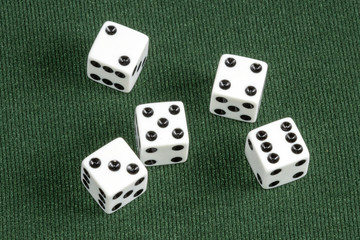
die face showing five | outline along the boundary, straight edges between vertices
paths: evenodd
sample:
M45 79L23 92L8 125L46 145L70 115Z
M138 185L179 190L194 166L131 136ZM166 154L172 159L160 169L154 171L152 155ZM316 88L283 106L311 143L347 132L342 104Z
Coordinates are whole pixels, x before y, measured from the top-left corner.
M96 151L87 157L82 161L81 176L81 180L83 184L103 210L107 213L112 213L124 206L141 195L146 191L148 175L146 167L142 163L136 155L122 138L117 138Z
M189 142L189 138L185 112L184 104L178 100L173 102L163 102L144 104L137 106L135 112L135 126L139 157L142 162L147 166L181 163L186 161L188 156Z
M227 54L221 55L212 91L210 103L210 112L217 115L237 120L249 122L256 122L257 117L260 106L263 91L265 83L268 66L265 62L245 57Z
M135 84L144 65L147 60L149 40L148 36L135 30L111 21L107 21L103 25L94 42L89 53L87 64L87 74L90 79L115 89L124 92L130 92Z
M289 118L284 118L250 131L247 137L245 145L245 154L250 165L258 181L263 188L268 189L283 185L301 178L305 176L307 172L310 158L310 155L307 147L293 119Z

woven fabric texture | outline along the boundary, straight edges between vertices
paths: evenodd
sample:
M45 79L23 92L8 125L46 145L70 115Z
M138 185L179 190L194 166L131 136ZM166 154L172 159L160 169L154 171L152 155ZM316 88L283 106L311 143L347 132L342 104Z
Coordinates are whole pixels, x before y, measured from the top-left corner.
M359 88L360 44L360 0L250 1L212 1L190 0L168 1L153 0L101 1L30 0L0 1L0 157L0 239L273 239L359 239L360 211L359 122L360 114ZM181 99L185 104L191 144L188 161L182 164L149 168L149 183L147 193L114 214L108 215L103 212L80 182L80 165L83 158L120 135L135 149L134 110L138 104ZM272 190L263 190L257 182L244 155L245 137L250 130L288 115L295 120L308 146L311 156L308 175L300 180ZM108 20L114 21L147 34L150 39L148 61L131 93L125 94L89 80L86 75L86 59L91 46L102 24ZM209 111L210 95L219 59L224 52L263 60L270 65L258 120L252 124L231 120L213 115Z

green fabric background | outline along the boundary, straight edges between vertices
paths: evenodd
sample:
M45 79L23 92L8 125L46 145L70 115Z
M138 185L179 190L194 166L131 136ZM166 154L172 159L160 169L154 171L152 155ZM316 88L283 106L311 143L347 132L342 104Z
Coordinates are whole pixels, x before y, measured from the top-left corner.
M60 239L264 239L359 239L360 209L359 125L360 5L359 0L281 1L203 1L197 0L157 1L95 1L35 0L17 1L1 0L0 83L1 118L0 125L0 239L33 239L37 238ZM106 215L87 192L80 182L80 166L82 159L114 138L121 136L135 149L133 118L134 109L138 104L181 99L185 104L190 133L191 147L188 161L184 164L149 168L149 184L146 194L114 214ZM257 182L244 155L245 138L249 130L287 116L294 118L312 154L308 175L299 181L271 190L263 190ZM149 59L131 94L124 94L93 82L86 77L86 61L88 52L101 26L108 19L146 33L150 38ZM209 100L219 58L224 52L260 59L270 64L258 121L252 124L227 119L209 114Z

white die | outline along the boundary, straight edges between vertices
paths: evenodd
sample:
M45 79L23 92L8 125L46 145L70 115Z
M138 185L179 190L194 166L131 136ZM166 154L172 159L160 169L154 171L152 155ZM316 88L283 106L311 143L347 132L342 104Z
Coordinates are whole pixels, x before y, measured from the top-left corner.
M126 92L130 92L137 80L147 59L148 52L149 38L144 34L132 29L114 22L107 21L103 25L94 42L88 56L87 65L87 74L89 78L95 81L120 91Z
M256 121L260 105L268 67L267 63L257 60L235 55L225 54L221 56L213 86L210 103L210 112L217 115L237 120L249 122L254 122Z
M81 179L83 184L92 196L104 211L109 214L116 211L141 195L146 191L148 178L147 169L128 145L122 138L117 138L99 149L87 157L82 161L81 174Z
M285 118L273 122L255 129L249 132L245 144L245 154L254 174L263 188L266 189L274 188L301 178L305 176L308 170L310 155L307 147L293 119L289 118Z
M162 102L137 105L135 112L135 125L138 150L140 160L147 166L170 164L181 163L186 161L188 156L189 142L188 130L187 125L185 111L183 103L179 101L173 102Z

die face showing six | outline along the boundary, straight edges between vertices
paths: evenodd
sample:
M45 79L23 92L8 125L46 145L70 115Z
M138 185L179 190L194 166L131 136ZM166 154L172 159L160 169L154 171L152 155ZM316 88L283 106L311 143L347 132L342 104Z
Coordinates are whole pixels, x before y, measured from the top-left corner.
M144 104L137 106L135 112L135 126L139 157L142 162L147 166L162 165L169 164L182 163L186 161L188 156L189 142L189 138L185 112L184 104L178 100L173 102L163 102Z
M263 91L265 83L268 66L265 62L245 57L227 54L221 55L212 91L210 103L210 112L220 116L247 122L256 122L257 117L260 106Z
M148 36L144 34L132 29L114 22L107 21L103 25L94 42L89 53L87 64L87 74L90 79L115 89L124 92L130 92L135 84L144 65L147 60L149 40Z
M81 181L101 208L107 213L112 213L124 206L141 195L146 191L148 175L146 167L142 163L136 155L122 138L117 138L99 149L87 157L82 161L81 176Z
M277 187L304 177L307 173L310 157L308 149L293 119L289 118L284 118L250 131L247 137L245 145L245 154L251 167L261 186L266 189Z

